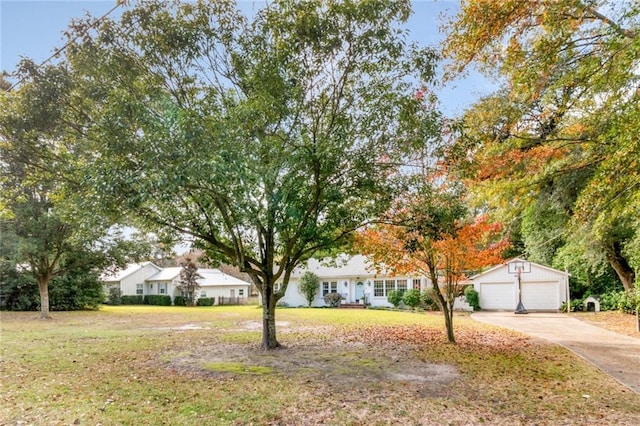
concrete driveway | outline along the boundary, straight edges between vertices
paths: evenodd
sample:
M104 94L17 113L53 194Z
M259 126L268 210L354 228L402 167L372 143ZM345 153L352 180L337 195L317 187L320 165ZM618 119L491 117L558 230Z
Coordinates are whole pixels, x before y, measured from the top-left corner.
M563 314L549 313L532 313L521 315L517 315L510 312L475 312L471 317L475 320L521 332L535 337L542 338L563 346L580 356L636 393L640 394L640 338L636 338L609 331Z

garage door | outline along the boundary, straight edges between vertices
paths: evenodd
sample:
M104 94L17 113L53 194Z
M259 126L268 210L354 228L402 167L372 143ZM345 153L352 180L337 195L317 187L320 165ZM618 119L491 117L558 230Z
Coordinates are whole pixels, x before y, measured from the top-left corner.
M529 282L527 283L522 283L522 299L525 309L529 311L534 310L540 310L557 311L560 307L559 299L558 282Z
M481 283L480 286L479 296L481 309L492 310L514 310L516 307L514 292L514 283Z

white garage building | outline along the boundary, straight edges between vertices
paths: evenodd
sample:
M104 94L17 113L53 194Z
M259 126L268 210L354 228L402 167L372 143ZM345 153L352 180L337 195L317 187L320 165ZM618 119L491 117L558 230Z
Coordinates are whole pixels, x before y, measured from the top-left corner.
M521 301L526 311L537 311L558 312L562 304L567 301L569 292L568 285L568 273L542 265L517 258L488 270L471 278L475 289L479 294L480 307L484 310L499 310L516 311L521 296ZM514 265L524 266L523 270L518 274Z

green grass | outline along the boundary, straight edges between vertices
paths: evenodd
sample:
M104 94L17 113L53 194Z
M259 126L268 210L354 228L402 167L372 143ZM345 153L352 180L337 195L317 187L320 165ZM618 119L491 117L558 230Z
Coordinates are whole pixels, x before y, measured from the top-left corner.
M54 312L52 321L35 320L37 313L0 313L0 424L163 424L180 425L203 424L514 424L640 424L640 398L566 350L476 322L464 315L455 316L457 345L446 344L441 315L377 310L315 309L277 309L278 339L286 348L273 351L260 350L262 311L255 307L197 307L122 306L105 308L95 312ZM451 370L455 375L439 382L438 373Z
M274 372L273 368L256 365L249 365L238 362L212 362L204 364L204 368L209 371L225 373L240 374L261 375L270 374Z

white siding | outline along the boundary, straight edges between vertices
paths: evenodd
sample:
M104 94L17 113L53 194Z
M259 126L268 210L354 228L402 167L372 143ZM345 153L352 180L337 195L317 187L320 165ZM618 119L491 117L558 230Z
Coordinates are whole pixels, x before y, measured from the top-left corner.
M239 290L244 290L244 296L241 298L247 298L250 290L250 285L248 284L245 286L241 286L237 285L231 286L201 286L197 293L199 295L204 291L207 298L215 298L215 304L219 303L218 302L218 297L223 297L227 298L232 297L232 290L233 292L233 297L239 297Z
M567 299L567 273L533 263L531 263L531 272L520 274L521 296L524 307L528 311L557 311ZM516 275L509 273L507 265L501 265L472 278L475 289L479 294L481 308L489 310L515 310L518 302L518 279Z
M304 296L298 291L298 287L299 281L291 279L289 283L284 296L279 303L286 303L287 305L292 307L307 306L307 302ZM324 300L322 299L321 292L322 280L320 280L316 296L311 306L324 306Z
M147 294L147 286L145 285L145 280L159 271L160 270L151 264L145 264L142 268L123 278L120 282L120 287L123 295L136 295L136 284L143 284L143 290L143 294Z
M481 309L492 310L515 310L517 304L515 296L514 283L512 282L482 282L476 290L479 292L479 300Z
M524 282L522 285L522 301L526 310L536 311L537 310L558 310L561 306L558 282Z

